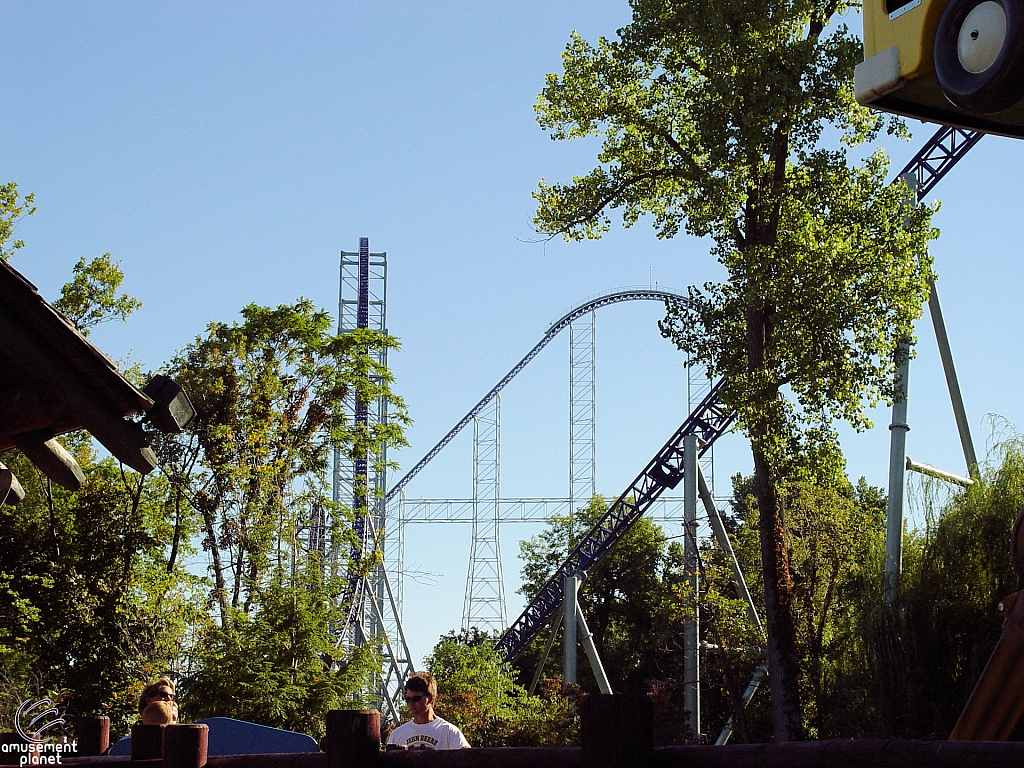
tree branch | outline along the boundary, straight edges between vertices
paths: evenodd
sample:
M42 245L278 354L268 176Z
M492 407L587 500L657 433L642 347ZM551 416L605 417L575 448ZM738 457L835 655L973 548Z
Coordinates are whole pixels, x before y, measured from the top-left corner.
M631 121L654 135L658 136L664 140L668 145L684 163L692 174L696 177L705 176L704 172L691 154L685 150L671 134L668 130L663 130L651 125L648 121L634 116ZM693 178L692 181L697 181L697 178Z
M831 0L826 6L821 18L812 18L809 27L808 40L817 40L820 34L830 21L831 17L835 14L839 0Z
M660 178L685 176L679 173L681 169L677 167L657 169L624 180L619 183L611 190L600 198L595 205L590 206L585 212L578 215L557 229L550 231L539 230L545 234L554 235L566 233L572 228L594 219L605 207L618 198L625 189L640 182Z

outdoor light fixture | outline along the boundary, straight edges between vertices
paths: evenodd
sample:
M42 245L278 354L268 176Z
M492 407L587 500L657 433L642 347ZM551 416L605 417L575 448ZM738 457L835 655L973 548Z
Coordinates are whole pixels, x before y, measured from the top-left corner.
M149 381L142 391L154 401L154 407L147 412L150 420L162 433L180 433L193 421L196 415L195 409L184 390L169 377L158 374Z

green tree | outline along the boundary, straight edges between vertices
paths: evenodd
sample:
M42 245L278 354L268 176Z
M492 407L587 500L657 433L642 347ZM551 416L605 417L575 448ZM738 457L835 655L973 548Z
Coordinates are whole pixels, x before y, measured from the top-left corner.
M0 507L0 667L6 674L8 687L25 695L46 693L59 698L71 715L101 713L110 715L115 732L123 733L137 714L135 706L144 680L174 669L189 627L202 620L203 607L200 581L179 567L168 567L166 556L173 530L166 520L168 484L159 477L143 478L123 470L111 459L98 460L86 438L68 444L87 476L83 487L75 494L52 485L22 455L10 450L2 458L22 480L27 496L18 507Z
M363 651L338 648L333 632L344 623L349 569L372 569L378 562L380 546L362 552L358 562L349 563L353 546L351 510L331 501L328 480L329 457L336 447L349 457L366 456L381 462L385 447L403 445L402 428L408 421L402 400L391 391L391 372L376 362L374 351L397 346L395 339L366 329L336 336L329 315L304 300L275 308L247 305L238 324L210 323L206 333L180 352L167 368L170 375L190 394L199 415L186 432L157 444L165 473L184 498L185 506L197 512L213 584L210 599L218 620L204 628L183 681L191 712L249 717L266 723L317 731L323 712L365 687L370 668L379 673L379 659ZM347 419L345 402L374 402L381 396L390 402L389 423L361 425ZM240 701L239 690L252 697L277 701Z
M459 727L473 746L488 747L572 746L578 743L579 723L572 700L562 695L556 686L546 685L540 696L528 696L525 689L516 683L516 672L494 648L496 637L475 629L443 635L424 663L437 680L439 693L434 707L438 714Z
M5 184L0 184L0 259L6 262L12 258L16 251L24 247L24 241L20 239L11 241L17 224L23 217L33 215L36 211L34 204L34 193L21 197L16 183L10 182Z
M250 611L260 588L277 572L291 568L292 559L300 555L297 537L318 510L325 510L332 537L328 552L347 552L350 542L344 541L350 517L330 501L326 483L330 452L338 446L348 455L381 457L385 446L403 445L402 428L408 421L403 401L391 391L392 375L374 360L373 350L397 347L397 340L369 330L333 335L330 316L302 300L274 309L250 305L242 310L242 323L211 323L206 334L184 349L169 365L169 373L191 396L199 414L184 436L160 446L165 469L189 495L189 501L202 517L205 550L211 554L215 604L219 607L221 625L227 624L230 610ZM349 397L372 403L380 396L389 400L391 419L385 424L359 425L348 419L344 405Z
M52 304L67 317L77 329L85 335L96 325L116 319L125 321L143 304L139 300L125 293L118 295L118 290L125 277L119 263L112 261L110 253L106 253L88 262L83 256L73 268L73 279L62 287L61 297Z
M803 737L793 587L778 489L785 480L834 457L832 428L835 417L866 428L865 404L894 398L901 340L912 338L912 325L927 295L930 209L911 207L905 187L886 185L887 160L879 150L860 163L851 161L847 148L876 137L883 120L856 105L851 74L862 53L858 39L834 18L852 6L845 2L738 0L709 4L695 0L632 0L633 18L614 40L600 39L595 47L574 35L563 56L563 75L549 75L537 106L538 120L557 139L601 136L600 166L567 184L540 184L535 224L538 231L571 239L599 237L609 226L608 208L620 208L626 226L649 214L660 238L680 231L713 240L712 252L726 270L727 281L691 291L690 303L671 305L661 330L681 348L727 380L722 399L739 413L739 425L751 441L764 582L775 739L783 741ZM831 136L841 141L837 150L823 145Z
M185 718L194 719L212 716L227 716L322 737L328 710L374 705L359 698L380 671L380 661L372 647L356 648L347 653L339 653L330 627L344 621L344 612L337 599L339 594L324 589L322 564L310 559L296 579L276 577L260 589L251 615L235 610L227 626L208 626L192 657L193 671L179 685Z

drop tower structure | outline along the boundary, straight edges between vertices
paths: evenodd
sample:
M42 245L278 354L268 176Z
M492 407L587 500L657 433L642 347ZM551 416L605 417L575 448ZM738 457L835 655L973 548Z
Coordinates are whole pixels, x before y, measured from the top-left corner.
M384 673L375 683L375 693L381 713L396 722L405 679L413 669L395 597L386 568L389 558L388 522L384 496L386 491L386 446L381 445L377 454L346 455L339 447L334 450L333 502L352 509L355 544L352 550L348 592L350 600L348 620L339 633L338 643L361 647L373 643L384 662ZM386 333L387 253L370 253L368 238L360 238L358 252L341 251L339 298L339 335L364 328ZM388 423L388 404L384 397L372 402L362 402L351 392L343 405L352 423L367 428ZM376 362L386 369L388 352L382 348L372 352Z

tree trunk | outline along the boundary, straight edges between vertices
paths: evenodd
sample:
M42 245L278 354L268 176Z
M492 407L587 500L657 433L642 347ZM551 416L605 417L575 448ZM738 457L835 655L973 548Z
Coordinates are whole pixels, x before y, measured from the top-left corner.
M228 610L226 599L226 586L223 574L223 568L220 555L219 543L216 535L214 514L213 509L204 502L200 507L204 523L204 528L212 557L215 583L215 591L220 613L220 621L221 627L226 627Z
M754 485L759 511L759 532L768 637L767 660L772 707L774 740L778 743L803 739L802 717L799 690L799 666L793 610L793 596L784 528L779 511L779 502L767 447L772 431L770 411L780 396L776 388L768 388L755 406L757 411L748 423L754 463ZM753 374L765 369L765 354L771 334L768 308L761 307L747 312L748 370Z

